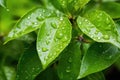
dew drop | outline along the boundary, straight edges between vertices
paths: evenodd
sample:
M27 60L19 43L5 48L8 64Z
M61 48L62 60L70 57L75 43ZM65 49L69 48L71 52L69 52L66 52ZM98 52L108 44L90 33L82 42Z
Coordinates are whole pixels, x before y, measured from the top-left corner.
M101 37L98 37L98 39L101 39Z
M63 35L62 33L58 33L57 36L58 39L60 39L64 36Z
M66 70L67 74L69 72L71 72L69 65Z
M42 10L43 13L45 13L45 10Z
M111 57L113 56L109 56L109 59L113 58Z
M44 47L43 49L42 47L42 52L44 52L48 51L48 49Z
M103 38L107 40L110 38L108 35L104 35Z
M63 19L61 16L60 18L61 22Z
M44 17L43 16L39 16L36 18L39 22L40 21L44 20Z
M83 23L79 22L79 26L80 25Z
M63 41L67 41L68 39L66 35L63 39Z
M6 11L9 12L10 11L7 7Z
M101 32L98 32L98 36L97 34L99 40L100 38L101 40L102 35L103 36Z
M28 80L28 76L24 78L26 79L27 80Z
M106 21L107 24L111 23L110 22L109 18L107 18Z
M64 47L61 45L60 48L61 49Z
M54 41L57 42L59 40L56 38L54 38Z
M70 57L69 56L68 62L72 63L70 62L72 62L72 58Z
M33 66L32 70L34 71L35 69Z
M88 22L87 18L85 21L86 22Z
M47 46L50 42L48 39L46 42Z
M54 23L51 23L51 26L55 29L57 29L57 27L56 23L52 22Z
M30 19L29 15L28 18L29 19Z

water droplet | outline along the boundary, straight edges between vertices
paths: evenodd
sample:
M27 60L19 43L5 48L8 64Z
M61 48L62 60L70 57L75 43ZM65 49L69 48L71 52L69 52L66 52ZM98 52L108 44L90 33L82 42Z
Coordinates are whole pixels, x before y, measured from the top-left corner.
M19 78L19 75L15 76L18 78Z
M109 27L113 26L109 24L108 27Z
M104 14L101 13L98 15L102 16Z
M61 45L60 48L61 49L64 47Z
M110 38L108 35L104 35L103 38L107 40Z
M98 37L96 38L101 39L102 35L103 36L101 32L98 32L98 36L97 34Z
M50 42L48 39L46 42L47 46Z
M26 76L25 79L28 80L28 76Z
M80 25L83 23L79 22L79 26Z
M40 21L44 20L44 17L43 16L39 16L36 18L39 22Z
M44 47L43 49L42 47L42 52L44 52L48 51L48 49Z
M63 19L61 16L60 18L61 22Z
M7 7L6 11L9 12L10 11Z
M34 71L35 69L33 66L32 70Z
M52 25L51 26L55 29L57 29L57 26L55 22L54 22L50 24Z
M110 55L109 58L110 60L112 57L112 55Z
M69 72L71 72L69 65L66 70L67 74Z
M68 62L72 63L70 62L72 62L72 58L70 57L69 56Z
M107 24L111 23L110 22L109 18L107 18L106 21Z
M41 11L44 13L47 11L43 10Z
M57 36L58 39L60 39L64 36L63 35L62 33L58 33Z
M29 15L28 18L29 19L30 19Z
M67 41L68 39L66 35L63 39L63 41Z
M59 40L56 38L54 38L54 41L57 42Z
M85 21L86 22L88 22L87 18Z

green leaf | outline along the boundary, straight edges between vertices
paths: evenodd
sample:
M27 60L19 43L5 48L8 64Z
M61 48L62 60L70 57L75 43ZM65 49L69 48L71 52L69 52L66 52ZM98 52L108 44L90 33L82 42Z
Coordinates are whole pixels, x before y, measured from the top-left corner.
M0 0L0 5L5 8L6 8L6 0Z
M77 20L77 23L82 32L91 38L95 41L100 42L106 42L111 43L120 48L120 41L119 36L117 31L116 26L112 19L111 20L110 16L105 13L105 12L97 10L92 10L94 11L91 11L84 15L85 18L83 18L79 16Z
M54 60L56 59L63 50L69 43L71 39L71 29L72 27L68 19L66 18L64 18L60 17L62 18L52 17L54 18L50 18L46 20L46 21L39 31L37 39L37 49L39 57L42 63L44 69Z
M36 30L41 27L42 23L43 24L45 20L46 19L52 16L55 16L55 14L51 11L41 7L37 8L36 8L27 13L27 14L20 19L20 20L10 32L8 35L5 43L6 43L11 40L15 39L24 35L31 32Z
M119 34L120 34L120 21L118 21L117 23L116 21L116 25L118 33ZM120 35L119 35L119 36L120 36Z
M4 73L6 77L7 80L15 80L16 75L15 68L8 66L4 66L3 69L4 69Z
M84 56L82 60L80 71L78 78L82 78L88 75L102 70L105 69L113 64L120 56L120 50L116 47L110 44L106 43L94 43L88 50L87 52Z
M51 0L52 3L56 8L65 13L70 17L73 15L74 15L78 12L79 12L81 8L83 8L85 4L86 4L91 0Z
M54 66L51 66L49 67L38 75L35 80L59 80L56 70L55 71Z
M81 62L81 55L80 46L80 42L74 41L72 42L68 45L68 46L62 53L60 57L61 57L59 61L57 66L57 70L60 80L77 80L77 77L79 73Z
M5 57L1 56L0 59L0 80L15 80L16 74L15 68L10 66L4 65L5 63L4 64Z
M101 72L97 72L99 73L96 73L89 75L86 77L81 80L105 80L104 74Z
M32 48L35 46L31 46L21 57L19 63L18 62L17 75L16 80L32 80L43 70L42 67L41 63L37 54L37 50L36 52L35 48Z
M119 3L111 2L105 2L106 3L102 3L100 6L100 9L105 11L106 12L113 18L120 18L120 4ZM113 10L114 10L114 11L113 12Z

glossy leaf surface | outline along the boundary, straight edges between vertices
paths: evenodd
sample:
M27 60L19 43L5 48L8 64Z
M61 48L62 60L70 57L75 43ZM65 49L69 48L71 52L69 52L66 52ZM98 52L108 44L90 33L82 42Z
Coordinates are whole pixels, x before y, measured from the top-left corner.
M6 4L6 0L0 0L0 5L5 8L7 7L5 6Z
M49 67L38 75L35 80L59 80L56 70L55 71L54 66L51 66Z
M82 79L80 80L105 80L104 74L101 72L97 72L99 73L96 73L89 75Z
M102 3L100 6L100 8L106 12L113 18L120 18L120 4L119 3L111 2L104 2L106 3ZM113 10L114 10L114 11L113 12Z
M82 60L80 71L78 78L81 78L86 76L92 73L94 73L102 70L108 67L114 63L120 56L120 50L116 47L110 44L104 43L94 43L88 50L86 54L84 56Z
M89 12L85 15L83 16L86 18L83 18L79 16L77 20L77 23L82 32L91 38L95 41L100 42L106 42L111 43L120 48L120 41L119 37L120 38L116 28L115 24L112 19L111 19L109 15L108 16L105 12L97 10L96 10L94 11Z
M80 11L81 8L84 8L82 7L90 1L88 0L51 0L51 1L56 8L65 13L69 16L73 15Z
M71 28L72 28L70 23L68 19L66 18L64 18L60 17L62 18L52 17L54 18L50 18L46 20L46 21L39 31L37 39L37 49L39 57L42 63L44 69L54 60L56 59L66 46L67 46L71 39Z
M6 43L11 40L22 36L35 30L39 28L40 28L44 21L46 19L52 16L55 16L55 14L51 11L41 7L37 8L36 8L27 13L27 14L20 19L20 20L10 32L8 35L5 43Z
M42 71L42 67L41 63L37 54L37 51L32 47L34 46L31 47L22 55L18 64L17 73L17 75L16 80L34 80L35 77Z
M81 62L81 58L80 43L75 41L74 41L72 42L71 42L65 50L61 53L61 57L58 63L57 70L60 80L77 80L77 77L79 73Z
M7 66L3 64L4 62L4 58L1 58L1 56L0 57L1 59L0 60L0 80L15 80L16 75L15 68L11 66Z

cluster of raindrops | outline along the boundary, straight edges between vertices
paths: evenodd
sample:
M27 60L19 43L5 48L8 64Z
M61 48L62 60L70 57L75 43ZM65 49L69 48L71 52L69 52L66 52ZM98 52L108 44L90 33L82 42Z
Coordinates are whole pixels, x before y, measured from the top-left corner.
M106 34L108 33L106 32L107 33L103 33L96 27L94 26L96 25L94 25L87 20L88 19L80 18L81 20L81 22L79 22L79 25L82 31L88 35L92 38L98 41L99 40L104 40L108 41L110 38L111 34L110 36ZM102 14L101 13L101 15L102 15Z

